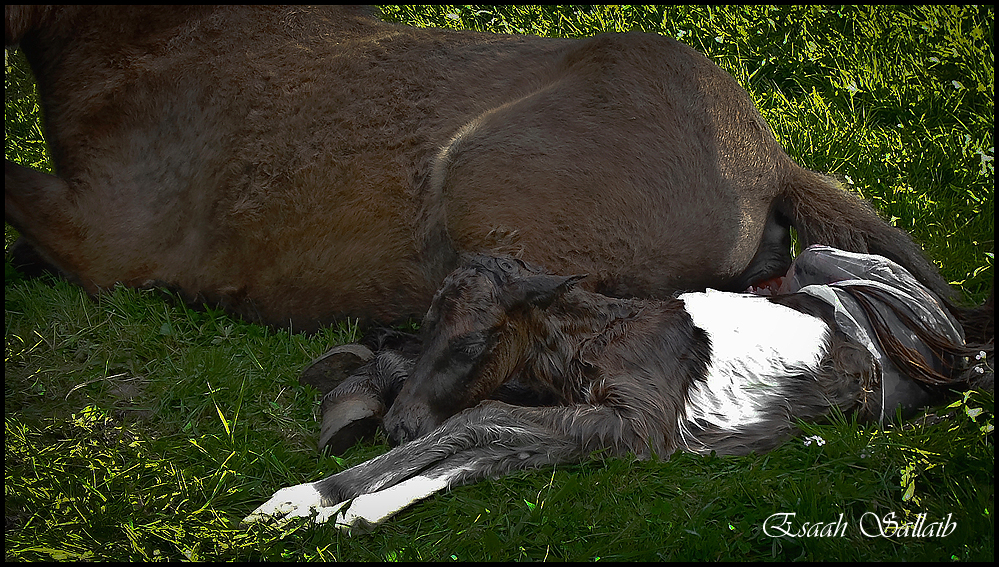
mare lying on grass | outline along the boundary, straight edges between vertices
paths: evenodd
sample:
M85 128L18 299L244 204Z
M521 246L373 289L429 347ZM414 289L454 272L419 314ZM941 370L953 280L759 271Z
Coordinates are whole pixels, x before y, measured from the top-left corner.
M833 412L856 413L863 420L885 420L901 406L903 415L944 400L949 387L991 384L991 370L967 357L991 358L993 344L965 345L963 326L951 317L933 294L900 267L883 257L844 253L827 247L812 247L800 256L788 279L799 283L820 282L770 297L712 291L687 293L665 300L612 299L574 286L584 276L558 276L511 257L477 256L446 278L424 320L422 344L414 359L388 347L376 356L354 345L340 348L305 372L304 381L316 383L323 367L332 375L355 373L324 396L324 443L339 448L354 441L356 423L381 420L396 448L383 455L319 481L282 489L245 519L249 522L313 516L316 523L332 520L340 527L359 527L380 522L410 504L439 490L520 469L585 460L594 452L666 458L676 450L737 455L770 450L794 433L797 420L820 420ZM829 275L815 272L830 260L859 267L864 278L828 283ZM982 307L991 334L992 305Z
M787 271L792 225L800 241L886 255L901 263L932 289L947 295L948 285L906 232L886 224L869 205L831 178L802 168L787 155L743 87L708 58L671 38L652 33L605 34L579 40L409 27L382 22L354 6L41 6L5 6L5 46L20 45L36 78L55 176L5 161L5 218L23 237L13 254L18 261L58 270L93 294L116 285L171 288L192 305L217 304L252 321L307 331L350 317L387 325L421 315L462 252L513 251L557 271L590 273L584 285L608 295L662 297L681 289L741 289Z

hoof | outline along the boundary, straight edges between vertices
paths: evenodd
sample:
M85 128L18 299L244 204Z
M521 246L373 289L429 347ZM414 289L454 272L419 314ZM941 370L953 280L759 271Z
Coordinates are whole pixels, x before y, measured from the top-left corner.
M302 373L299 379L300 384L313 386L323 395L329 392L359 368L374 357L374 353L368 348L358 344L347 344L335 347L311 362Z
M363 394L355 394L324 401L322 409L322 424L319 445L320 452L327 451L338 456L354 445L360 439L373 436L386 410L384 404L379 400Z

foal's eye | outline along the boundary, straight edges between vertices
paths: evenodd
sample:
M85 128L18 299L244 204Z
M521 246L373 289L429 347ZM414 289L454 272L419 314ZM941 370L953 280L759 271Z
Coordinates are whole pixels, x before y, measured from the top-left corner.
M465 337L452 344L452 349L455 354L469 359L473 359L479 357L485 350L486 346L486 342L484 338L480 336L472 336L470 337Z

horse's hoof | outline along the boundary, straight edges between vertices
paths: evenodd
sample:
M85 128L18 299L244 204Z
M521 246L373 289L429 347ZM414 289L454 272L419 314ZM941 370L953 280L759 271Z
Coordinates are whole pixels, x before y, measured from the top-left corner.
M299 379L300 384L313 386L323 395L329 392L364 364L374 358L374 353L365 346L358 344L346 344L334 347L313 361L303 371Z
M320 451L328 451L335 455L341 454L361 439L373 436L385 412L385 406L380 400L361 394L354 394L330 400L322 405L322 424L319 445Z

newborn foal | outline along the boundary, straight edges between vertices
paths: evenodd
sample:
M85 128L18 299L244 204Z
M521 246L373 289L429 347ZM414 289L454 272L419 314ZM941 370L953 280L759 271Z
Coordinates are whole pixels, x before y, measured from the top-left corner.
M312 516L317 524L333 519L339 527L360 527L381 522L404 507L439 490L520 469L585 460L593 453L666 458L676 450L737 454L768 451L794 433L796 420L816 420L834 411L857 412L862 419L885 419L900 405L907 411L943 398L943 387L965 380L968 352L960 330L924 287L888 260L874 256L878 270L888 265L894 287L878 281L855 281L807 287L801 292L770 297L707 291L661 300L616 299L578 289L574 284L584 276L558 276L511 257L476 256L448 277L435 296L422 326L423 346L414 360L401 365L398 353L386 350L366 363L347 382L324 398L324 443L350 429L348 418L328 427L326 417L362 398L367 420L381 418L392 441L400 445L385 454L325 479L282 489L245 519L250 522ZM892 344L884 344L900 324L911 330Z

